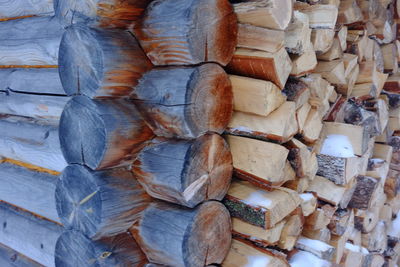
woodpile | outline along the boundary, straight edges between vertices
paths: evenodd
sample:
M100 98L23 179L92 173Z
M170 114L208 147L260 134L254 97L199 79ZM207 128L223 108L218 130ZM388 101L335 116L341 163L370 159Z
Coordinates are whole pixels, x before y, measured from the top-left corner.
M396 266L400 261L400 57L400 1L392 0L101 0L96 1L76 0L32 1L12 0L0 5L0 202L0 266L158 266L191 267L335 266L354 267Z

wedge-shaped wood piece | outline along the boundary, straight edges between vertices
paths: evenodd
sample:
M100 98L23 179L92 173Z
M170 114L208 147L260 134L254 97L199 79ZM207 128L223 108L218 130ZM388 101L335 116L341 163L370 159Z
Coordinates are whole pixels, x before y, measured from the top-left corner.
M316 209L311 215L306 218L304 225L304 229L311 230L317 230L325 228L328 225L332 218L337 208L330 205L330 204L326 204Z
M80 231L88 237L95 240L116 235L127 231L134 222L139 219L141 213L150 202L150 197L148 196L129 170L116 168L111 170L103 171L93 171L81 165L74 164L65 168L59 180L55 191L57 210L61 221L66 228Z
M56 1L52 0L48 1L38 1L40 2L29 0L30 1L20 0L11 0L13 1L2 2L0 5L0 19L5 19L22 17L37 16L50 16L54 15L54 6Z
M134 32L145 52L154 65L187 65L196 64L204 62L217 62L225 66L230 60L236 47L237 31L237 19L232 7L228 0L208 0L204 1L190 0L158 0L152 1L141 18L136 24L134 28Z
M249 1L235 1L239 3L234 3L234 10L238 18L239 22L258 26L268 28L282 30L286 29L292 17L292 10L293 2L289 0L251 0Z
M347 158L337 157L321 154L317 154L318 163L318 167L319 166L317 174L326 178L338 185L345 185L350 182L352 178L358 174L358 170L357 166L359 161L357 157L351 157Z
M239 111L264 116L268 115L282 105L285 101L287 97L285 96L277 86L272 83L267 81L240 76L232 75L229 76L232 86L234 103L233 107L235 111Z
M65 232L58 238L55 249L55 265L68 267L79 266L85 266L96 265L101 267L118 265L119 266L143 266L147 261L146 257L137 243L129 233L123 233L108 238L104 238L100 240L94 241L90 239L83 234L77 231L72 231L70 230Z
M306 48L310 46L311 30L309 27L309 19L307 15L298 11L294 11L292 20L288 27L285 31L285 46L288 52L292 54L298 54L300 55L304 53Z
M133 172L148 194L156 198L186 206L192 208L198 204L207 200L212 199L221 200L226 193L229 187L233 169L232 164L232 157L228 146L224 139L216 134L209 134L190 141L180 140L176 140L154 139L139 153L132 167ZM171 159L171 153L174 155Z
M251 243L245 243L237 239L233 239L231 247L229 252L222 264L223 267L230 267L253 266L256 264L262 264L263 267L288 267L289 265L284 257L279 257L275 255L268 250L265 250L250 244Z
M59 130L57 125L51 125L21 117L8 117L6 116L0 120L0 156L12 159L34 165L54 171L61 172L67 165L61 150L59 137Z
M342 235L346 234L347 236L349 233L351 228L354 228L354 211L351 209L338 209L333 216L330 223L329 223L328 227L331 231L332 234L341 236ZM353 233L353 230L350 232Z
M317 206L317 199L314 194L310 193L301 193L303 194L299 194L299 196L301 199L302 200L301 205L302 212L304 216L308 216L314 212Z
M323 242L319 240L310 239L305 237L301 236L298 240L295 247L300 250L305 251L306 251L313 254L319 258L327 261L331 261L335 250L335 248L326 243Z
M309 112L302 130L298 132L300 133L303 140L308 143L313 143L318 140L319 135L322 128L322 118L317 109L312 108Z
M382 50L383 58L384 62L384 66L385 72L393 73L397 73L398 69L397 53L397 47L393 43L389 43L391 44L388 44L381 46Z
M149 0L131 0L127 1L111 0L100 0L90 4L82 0L75 1L73 0L57 0L56 9L55 11L56 15L65 26L73 24L84 23L88 24L93 27L106 28L114 28L125 29L131 26L132 22L137 21L144 11L147 6L151 1Z
M153 137L153 133L141 117L135 106L132 102L125 99L101 99L93 100L83 96L76 96L68 102L62 114L60 122L60 141L64 156L68 163L84 164L93 170L109 168L131 164L133 160L132 153L136 152L142 148L144 143Z
M6 202L52 221L59 223L60 221L55 204L55 190L58 177L57 175L26 168L6 162L0 164L0 199Z
M304 219L302 212L302 209L298 206L291 214L285 218L286 223L282 230L282 231L278 245L279 248L284 249L289 251L293 250L294 247L303 229Z
M319 240L328 244L331 238L331 234L330 230L326 227L323 228L317 230L303 229L302 235L305 237L312 239Z
M293 138L290 142L284 144L285 147L289 149L288 159L290 163L296 172L296 177L301 178L305 177L310 180L313 179L317 170L317 162L315 153L309 150L309 147L308 147L297 139Z
M306 120L311 109L311 105L309 103L305 103L304 105L299 108L296 112L296 118L298 126L298 132L302 132L306 123ZM322 123L321 124L322 126Z
M286 161L289 151L284 147L280 145L253 139L228 135L227 140L230 147L233 159L233 165L235 172L240 178L248 180L254 183L259 183L266 186L273 185L279 185L285 182L285 169Z
M132 91L133 87L137 85L138 81L145 72L151 69L152 65L143 52L135 39L127 32L116 30L107 30L92 29L80 24L68 28L63 37L60 45L59 62L59 70L60 76L65 92L69 95L83 94L92 98L119 97L129 95Z
M281 91L287 96L287 100L290 101L295 102L296 106L296 110L305 104L309 100L310 96L310 91L306 84L299 79L293 77L289 77L288 81L287 81L283 90Z
M255 137L266 140L274 140L280 142L285 142L291 139L297 132L297 127L295 115L295 103L287 101L277 109L265 117L241 112L234 112L233 116L227 128L227 132L235 135L239 135L251 137Z
M356 84L369 83L373 82L373 77L377 71L375 61L364 61L359 64L360 69L359 70L359 75L357 79Z
M272 53L277 51L284 46L285 40L285 32L280 30L274 30L248 24L244 24L240 23L238 26L238 34L237 47L239 47L251 49L255 49Z
M373 159L369 159L367 171L365 174L368 176L381 180L381 183L385 183L389 170L390 163L388 163L385 161L381 159L377 158L371 158Z
M347 47L347 40L346 42L348 31L348 27L346 26L342 26L336 33L336 37L339 39L342 50L343 51L345 51Z
M181 267L185 266L202 267L214 263L221 264L229 250L231 242L231 225L229 213L225 207L220 203L215 201L209 201L198 206L194 209L185 208L175 205L162 202L154 202L145 210L141 219L130 230L136 240L150 261L158 264Z
M364 247L370 251L372 251L380 253L384 253L387 249L388 243L387 228L386 224L382 221L379 221L375 227L370 233L366 234L362 234L362 243L363 247Z
M294 9L302 12L308 15L311 28L327 28L334 29L337 20L338 12L338 8L333 5L326 5L322 4L310 5L303 3L297 2L294 7Z
M293 190L299 193L300 194L305 192L309 185L310 181L308 178L304 177L305 178L300 178L292 180L290 180L284 183L282 186Z
M316 29L312 29L311 37L311 41L313 45L314 49L317 54L322 54L328 51L332 45L334 39L335 33L334 29L330 29L314 28Z
M356 0L345 0L340 2L339 11L337 22L337 23L342 24L350 24L364 20L362 12L358 5Z
M240 48L236 50L231 62L228 64L227 69L229 73L245 76L258 79L268 80L276 84L279 88L283 88L290 73L292 68L292 63L284 47L281 48L281 49L273 53L263 51Z
M236 217L250 224L266 229L270 229L296 209L301 202L301 199L295 191L285 188L278 188L272 191L266 191L255 186L246 181L240 181L238 180L233 182L223 202L230 212L231 216Z
M185 138L195 138L209 132L213 132L222 133L232 117L233 97L231 83L228 76L220 66L214 63L208 63L194 67L171 67L154 69L143 76L131 96L139 111L145 119L147 123L157 136Z
M315 68L317 65L317 58L313 47L310 43L305 49L303 54L301 55L291 55L292 65L292 69L290 73L293 76L299 77L309 73L313 72Z
M351 73L354 68L358 63L358 59L357 55L355 55L348 53L344 53L343 56L343 60L345 71L345 76L346 78L350 76ZM358 80L358 77L357 78Z
M361 209L365 210L371 207L374 193L378 190L377 189L379 181L375 178L370 177L366 176L357 176L357 185L351 200L349 203L349 207L354 208Z
M344 57L343 56L343 51L341 46L340 41L336 36L333 40L331 47L324 53L317 55L317 59L320 60L326 61L330 61Z
M346 84L342 85L336 85L336 90L341 94L345 96L350 97L352 93L357 79L359 74L359 66L357 63L350 71L346 77L346 72L345 74Z
M332 84L337 85L341 85L346 84L345 74L344 63L343 65L343 60L340 59L336 60L327 62L323 61L320 61L315 69L317 73L321 74L322 77Z

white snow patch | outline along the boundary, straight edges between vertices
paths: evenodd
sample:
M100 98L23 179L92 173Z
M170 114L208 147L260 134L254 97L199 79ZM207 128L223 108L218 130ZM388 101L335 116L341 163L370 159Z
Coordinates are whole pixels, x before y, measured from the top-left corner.
M346 158L351 157L355 157L353 148L351 143L348 137L343 135L332 134L327 136L324 141L320 153L326 155L337 157L341 157Z
M269 262L270 262L270 258L266 256L247 256L248 262L244 267L264 267L268 266Z
M326 243L319 240L316 240L303 237L300 237L297 242L297 243L313 249L313 250L320 251L328 251L328 250L333 248L333 247Z
M392 237L400 238L400 212L398 212L396 216L396 219L393 220L389 226L389 228L387 234L388 235Z
M264 191L258 190L253 192L246 198L247 199L241 200L245 203L252 206L258 206L268 208L272 205L272 202L267 196L268 193Z
M315 196L311 193L303 193L299 195L302 200L304 201L302 202L306 202L312 200L314 197Z
M353 243L346 242L345 247L347 249L351 251L361 253L366 255L370 253L369 252L366 248L356 245L352 244Z
M385 160L377 158L371 158L373 159L368 159L374 164L378 164L386 162L385 161Z
M290 266L293 267L303 267L307 266L318 267L330 267L331 263L327 261L323 260L312 254L308 252L303 251L299 251L299 252L293 255L289 262Z

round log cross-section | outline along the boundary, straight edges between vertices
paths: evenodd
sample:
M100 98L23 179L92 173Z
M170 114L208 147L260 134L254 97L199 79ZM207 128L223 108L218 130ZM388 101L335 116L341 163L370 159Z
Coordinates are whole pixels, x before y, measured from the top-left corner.
M84 96L76 96L69 101L65 107L60 120L59 136L63 154L68 163L83 164L94 170L96 170L128 165L133 162L133 154L141 149L146 141L152 138L153 134L151 130L144 121L133 103L125 99L104 99L92 100Z
M228 252L230 247L231 237L231 225L229 213L225 207L219 202L213 201L209 201L198 206L194 209L183 208L177 205L160 202L154 202L144 211L141 219L130 229L135 239L143 250L150 262L177 267L202 267L213 263L220 264L223 260Z
M76 231L66 231L58 238L55 249L55 267L72 267L85 266L108 267L112 266L131 267L140 267L146 264L147 260L137 243L129 233L124 233L108 238L102 239L94 242L81 233Z
M141 151L133 165L133 171L139 181L150 195L157 198L183 205L189 207L193 207L206 200L214 199L221 200L225 195L229 187L233 168L232 163L232 157L228 146L224 139L216 134L202 136L195 140L188 141L182 140L168 140L156 139Z
M143 19L138 20L134 28L135 34L149 58L156 65L185 65L196 64L204 62L217 62L225 66L230 60L233 55L236 46L237 30L237 19L232 7L228 0L154 0L149 5L143 15Z
M96 0L92 1L84 0L57 0L55 14L65 26L78 23L87 23L92 26L103 28L114 28L125 29L131 25L132 21L136 21L144 11L151 0Z
M79 230L87 236L96 240L101 238L115 235L127 231L138 218L150 201L150 197L148 196L129 170L119 168L103 171L92 171L81 165L69 165L63 172L57 184L55 194L57 211L61 221L66 228L71 229Z
M213 63L209 63L200 66L187 68L170 68L154 69L144 75L135 89L131 97L148 124L158 136L186 138L195 138L205 133L210 132L222 133L228 124L231 118L233 110L233 97L231 84L227 74L219 65Z
M129 95L143 73L151 69L152 65L133 36L128 32L117 30L106 30L92 29L82 25L75 25L68 28L62 38L59 53L59 72L61 81L65 90L68 95L82 94L94 98L117 97Z

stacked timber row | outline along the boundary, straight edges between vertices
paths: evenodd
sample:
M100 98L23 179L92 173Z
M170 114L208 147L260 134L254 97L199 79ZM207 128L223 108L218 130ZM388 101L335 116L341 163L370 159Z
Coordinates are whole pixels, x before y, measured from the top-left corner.
M59 135L61 148L68 165L63 171L57 184L55 194L57 211L61 221L67 230L58 239L54 255L55 266L91 266L95 263L101 266L142 266L147 263L171 266L199 266L221 264L229 250L231 242L231 225L229 212L221 202L229 188L232 174L232 157L226 141L221 137L232 116L233 98L230 79L221 65L226 65L231 60L236 45L237 19L229 1L156 0L147 1L98 1L96 14L79 6L73 1L60 1L56 13L62 24L68 26L61 40L59 56L59 74L65 93L72 97L61 114ZM112 8L104 11L104 2L112 2Z
M245 1L231 1L239 21L238 44L233 58L226 68L232 83L234 98L234 114L226 132L233 158L234 178L224 202L232 215L233 237L232 246L223 266L377 266L396 266L399 257L400 219L399 171L397 154L400 148L399 100L400 92L398 71L399 47L396 38L396 1L363 0Z

